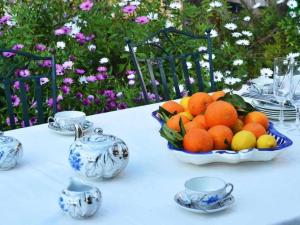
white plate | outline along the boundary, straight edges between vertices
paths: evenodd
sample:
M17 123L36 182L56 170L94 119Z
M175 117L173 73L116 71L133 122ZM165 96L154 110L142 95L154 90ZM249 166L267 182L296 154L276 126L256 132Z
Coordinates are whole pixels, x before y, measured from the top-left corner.
M231 207L232 207L235 201L234 197L231 195L225 199L224 204L220 205L222 206L218 206L215 208L207 209L203 210L203 209L196 208L192 205L190 204L186 204L182 201L180 199L180 193L177 193L174 198L175 203L180 207L188 211L195 213L202 214L206 214L215 213L221 211L222 211Z
M54 122L49 122L48 124L48 128L57 133L63 135L69 135L67 136L75 135L75 130L71 131L73 130L69 130L61 129L59 126L59 125ZM93 123L87 120L83 123L83 124L82 128L84 132L86 132L92 128L93 127Z
M265 103L265 104L261 102L254 100L253 99L252 104L255 108L257 108L265 110L276 111L280 111L280 107L278 104L278 106L274 104L269 104ZM295 109L291 107L285 107L284 106L283 111L295 112Z

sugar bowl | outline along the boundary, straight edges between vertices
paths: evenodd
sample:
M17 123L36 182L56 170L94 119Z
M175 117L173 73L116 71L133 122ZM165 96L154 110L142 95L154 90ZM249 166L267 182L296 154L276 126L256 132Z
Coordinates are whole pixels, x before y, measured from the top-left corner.
M14 168L17 164L22 155L23 150L22 145L18 140L14 138L9 136L5 136L3 132L1 130L0 132L0 170L8 170Z
M70 147L69 159L69 163L74 171L85 177L90 178L103 179L112 178L119 174L127 166L129 158L128 148L124 141L112 135L107 135L103 133L102 129L96 128L93 133L89 134L83 134L83 131L80 125L76 124L75 127L75 141Z

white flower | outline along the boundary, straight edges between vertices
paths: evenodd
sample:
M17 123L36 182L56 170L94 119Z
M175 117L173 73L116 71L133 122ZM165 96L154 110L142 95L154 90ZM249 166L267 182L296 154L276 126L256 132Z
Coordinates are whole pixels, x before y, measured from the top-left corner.
M207 51L207 47L203 46L200 46L198 49L199 52L203 51Z
M147 43L156 43L160 41L160 39L156 37L152 38L152 39L147 41Z
M83 76L79 77L78 81L82 84L84 83L88 83L86 79L86 76Z
M284 2L286 0L277 0L276 3L276 4L280 4Z
M121 7L122 7L127 5L127 1L122 1L117 4Z
M189 77L189 80L190 84L193 84L195 81L193 77Z
M261 76L270 77L273 75L273 71L269 68L264 68L260 69L260 74Z
M241 79L240 78L228 77L226 79L225 77L224 83L228 85L233 85L241 81Z
M67 61L62 64L62 65L64 69L72 69L74 63L71 61Z
M46 77L42 78L40 78L40 85L43 85L49 82L49 79Z
M237 25L233 23L227 23L227 25L226 23L224 27L229 30L233 30L237 29Z
M131 74L126 77L130 80L135 79L135 74Z
M211 38L216 37L218 36L218 32L216 30L212 29L210 32L210 37L213 37Z
M57 48L64 49L66 46L65 42L61 41L59 42L57 42L56 46L57 44Z
M146 16L151 20L158 20L158 13L155 13L151 12Z
M242 31L242 34L246 36L250 37L254 34L252 32L248 31Z
M131 4L129 5L132 5L137 6L141 4L140 1L133 1L129 3Z
M129 52L129 48L127 44L124 49L126 52ZM134 47L132 48L135 53L137 51L137 47Z
M290 9L293 9L298 7L298 4L296 0L288 0L287 5Z
M225 72L226 75L230 75L231 73L231 71L227 70Z
M295 58L300 56L300 55L299 51L298 53L290 53L285 57L288 59Z
M215 8L222 7L223 4L221 2L217 1L212 1L209 5L210 7Z
M185 90L184 85L180 84L179 83L179 87L178 85L180 93L184 92ZM174 87L173 88L174 93L176 91Z
M225 40L221 46L221 49L223 49L228 46L228 42L226 41Z
M192 63L190 62L186 62L187 68L190 69L192 68Z
M216 71L212 74L214 75L214 80L218 82L222 81L223 75L220 71Z
M174 25L171 21L167 19L166 22L165 26L166 28L170 27L174 27Z
M210 64L208 64L210 63L203 60L202 60L198 63L200 63L201 67L208 69L209 69Z
M171 2L169 6L170 8L175 9L180 9L182 6L180 2L178 2L174 1L176 2Z
M251 8L255 9L260 7L261 5L261 3L257 3Z
M205 60L209 60L209 55L208 54L204 54L203 57ZM212 59L215 59L215 55L213 53L212 55Z
M88 46L88 50L91 51L95 51L96 49L96 45L92 44Z
M74 38L76 34L80 32L81 30L81 26L80 28L77 24L77 22L79 22L82 20L76 17L73 17L73 22L70 22L63 25L65 26L71 29L71 30L68 34L68 35L73 37Z
M120 98L123 97L123 93L122 92L118 92L116 95L116 97Z
M242 19L246 22L249 22L251 20L250 16L247 16Z
M104 57L100 59L99 62L101 64L105 64L109 62L109 59L105 57Z
M159 81L155 80L155 85L158 86L160 84Z
M296 12L292 11L290 11L289 14L292 18L295 18L297 16Z
M135 80L129 80L128 83L130 85L134 85L135 84Z
M246 46L250 45L250 44L249 40L243 39L239 39L241 40L237 40L236 43L238 45L242 45Z
M242 36L242 34L238 32L234 32L230 35L232 35L232 37L236 37L237 38L241 36Z
M243 64L243 60L239 59L235 60L234 59L233 64L234 66L238 66Z

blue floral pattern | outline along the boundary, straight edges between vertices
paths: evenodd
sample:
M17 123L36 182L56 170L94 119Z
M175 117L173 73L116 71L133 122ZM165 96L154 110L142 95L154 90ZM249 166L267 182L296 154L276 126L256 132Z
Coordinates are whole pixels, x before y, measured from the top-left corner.
M72 168L77 171L80 171L81 167L84 164L81 161L81 157L80 153L76 152L75 154L72 150L69 156L69 161L71 165Z
M61 196L59 199L59 205L61 209L65 212L69 211L68 210L66 206L63 198Z
M1 151L0 154L0 161L3 156L4 154L4 151Z
M208 200L204 200L202 201L209 205L210 204L217 202L219 199L220 198L216 195L217 196L212 196L207 199Z

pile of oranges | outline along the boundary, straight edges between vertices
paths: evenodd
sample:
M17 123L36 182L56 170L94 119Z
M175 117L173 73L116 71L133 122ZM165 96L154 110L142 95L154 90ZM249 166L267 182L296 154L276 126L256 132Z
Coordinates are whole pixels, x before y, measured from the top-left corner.
M171 129L177 132L180 132L180 117L184 125L185 131L182 143L183 148L187 151L192 152L205 152L213 150L231 149L237 151L241 149L232 144L234 138L236 143L244 140L240 137L245 133L256 141L253 145L253 141L250 147L255 147L257 139L263 135L266 135L269 125L269 121L267 117L264 113L256 111L248 113L246 116L239 116L235 107L231 104L225 101L218 99L226 94L222 90L211 94L200 92L194 94L190 97L183 97L179 103L172 101L165 102L162 106L164 109L173 114L166 122L166 125ZM245 146L242 142L241 146Z

